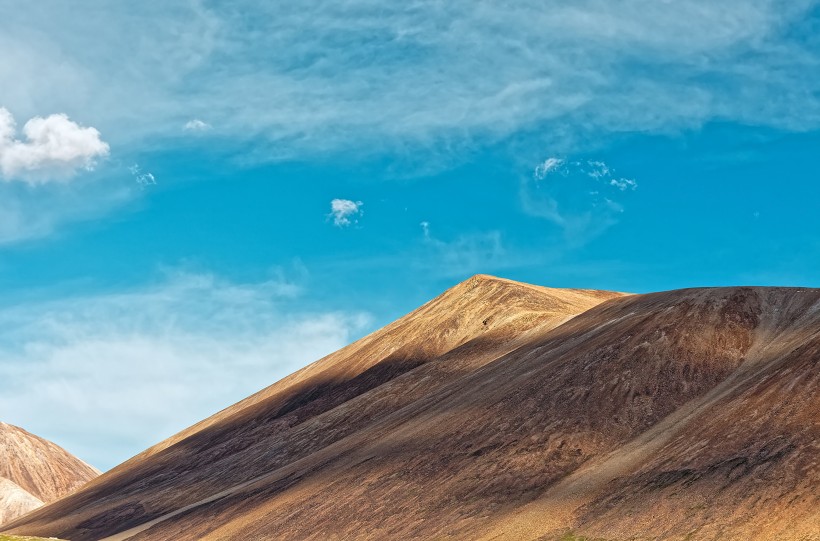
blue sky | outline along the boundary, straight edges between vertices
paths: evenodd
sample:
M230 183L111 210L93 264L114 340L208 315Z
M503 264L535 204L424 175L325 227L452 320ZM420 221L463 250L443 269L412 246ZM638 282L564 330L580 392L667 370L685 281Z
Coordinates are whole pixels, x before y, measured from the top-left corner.
M518 2L515 7L480 1L378 3L366 0L310 1L281 5L260 2L82 3L0 1L0 341L0 418L55 441L104 469L405 313L471 274L488 273L544 285L643 292L693 286L750 284L820 287L820 180L816 163L820 140L820 1L597 1Z

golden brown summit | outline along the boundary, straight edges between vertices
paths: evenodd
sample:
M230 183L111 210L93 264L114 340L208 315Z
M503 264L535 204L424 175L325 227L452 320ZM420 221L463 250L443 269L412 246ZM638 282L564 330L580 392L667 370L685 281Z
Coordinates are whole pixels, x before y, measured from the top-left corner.
M590 537L613 539L819 540L820 478L817 443L820 439L820 290L779 288L712 288L627 296L607 291L548 289L477 274L408 315L131 459L72 495L35 512L12 525L12 532L86 540L109 539L558 539L570 528Z

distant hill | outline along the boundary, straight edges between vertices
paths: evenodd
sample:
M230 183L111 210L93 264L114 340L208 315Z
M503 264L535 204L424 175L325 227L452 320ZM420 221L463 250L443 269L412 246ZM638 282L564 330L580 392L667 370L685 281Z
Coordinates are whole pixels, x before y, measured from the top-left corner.
M820 290L795 288L705 288L636 295L589 290L549 289L478 275L462 283L403 318L134 457L77 492L8 525L11 533L57 536L73 540L384 539L555 540L560 539L665 540L820 541Z
M55 444L33 435L18 427L0 422L0 525L5 523L43 505L64 496L99 475L98 471L70 454Z

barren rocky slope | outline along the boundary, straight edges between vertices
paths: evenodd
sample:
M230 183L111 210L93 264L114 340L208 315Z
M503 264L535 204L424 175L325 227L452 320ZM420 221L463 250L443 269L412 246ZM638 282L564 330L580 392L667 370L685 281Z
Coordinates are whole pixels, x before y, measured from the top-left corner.
M549 290L482 276L464 282L410 315L132 459L75 494L13 523L11 532L81 539L416 539L557 539L570 527L585 535L611 539L820 540L820 380L820 290L779 288L725 288L685 290L633 296L586 291Z
M0 422L0 525L41 506L45 502L51 502L71 492L97 476L99 472L53 443L33 435L18 427Z
M43 501L35 497L20 487L15 483L5 478L0 477L0 525L5 523L43 505Z

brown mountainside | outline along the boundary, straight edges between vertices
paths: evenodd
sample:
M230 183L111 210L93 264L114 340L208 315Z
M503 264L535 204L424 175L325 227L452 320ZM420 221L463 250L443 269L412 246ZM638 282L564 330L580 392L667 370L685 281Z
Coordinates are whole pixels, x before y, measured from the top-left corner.
M42 506L44 502L37 498L20 487L15 483L5 478L0 477L0 525L25 514L32 510Z
M73 539L317 539L557 539L570 527L585 535L611 539L820 540L820 290L785 288L731 288L693 289L634 296L592 291L552 290L481 276L464 282L409 315L134 458L75 493L12 524L11 532Z
M45 502L51 502L73 491L98 475L98 471L70 454L60 447L53 443L38 437L18 427L0 422L0 524L22 515L40 506Z

